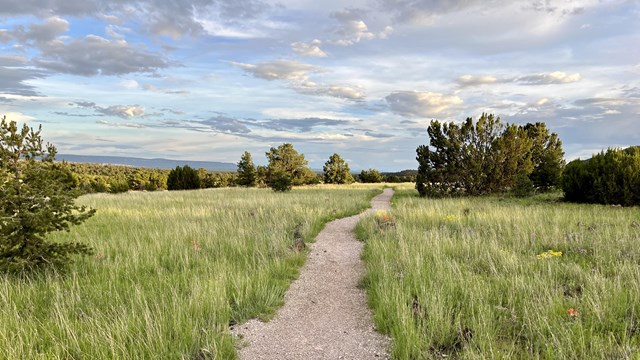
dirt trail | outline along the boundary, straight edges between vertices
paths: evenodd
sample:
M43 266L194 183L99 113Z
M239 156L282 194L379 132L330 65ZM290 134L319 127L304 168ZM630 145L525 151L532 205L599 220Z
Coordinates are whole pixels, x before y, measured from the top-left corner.
M285 296L285 303L272 321L265 323L255 320L237 326L233 331L236 335L242 336L247 346L239 350L240 359L252 360L257 359L307 360L320 359L388 359L389 339L375 331L371 312L367 305L364 291L356 287L366 271L360 258L363 244L355 238L353 231L359 219L365 214L383 209L390 209L390 200L393 193L393 189L385 189L383 194L379 195L372 200L372 208L361 214L336 220L327 224L311 246L311 251L298 279L293 282Z

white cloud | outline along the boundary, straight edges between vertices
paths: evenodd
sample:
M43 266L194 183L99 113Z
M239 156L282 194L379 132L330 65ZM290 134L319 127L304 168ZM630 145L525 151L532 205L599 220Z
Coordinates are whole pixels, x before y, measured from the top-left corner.
M481 85L490 84L498 83L498 79L495 77L486 75L484 76L464 75L459 77L456 81L461 87L477 86Z
M15 121L18 123L25 123L35 119L34 117L20 112L8 111L9 112L5 111L3 113L2 111L0 117L5 116L8 121Z
M393 112L403 116L430 117L441 114L451 107L463 104L463 100L457 96L431 92L409 91L398 91L388 95L385 99Z
M129 90L137 89L139 85L137 81L135 80L130 79L127 79L123 80L118 84L122 87Z
M320 40L316 39L309 43L299 42L295 42L291 44L293 51L299 54L304 56L315 57L327 57L327 54L319 47L322 43Z

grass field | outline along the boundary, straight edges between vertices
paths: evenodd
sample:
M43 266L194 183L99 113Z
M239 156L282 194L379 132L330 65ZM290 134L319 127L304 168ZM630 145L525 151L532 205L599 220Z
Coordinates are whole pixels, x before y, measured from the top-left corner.
M415 190L397 191L392 212L367 218L358 226L358 236L366 241L365 254L368 270L364 283L378 328L392 336L394 359L452 358L476 359L640 359L640 208L627 208L559 203L559 194L523 200L508 198L419 199Z
M233 342L228 333L228 324L256 317L269 317L282 302L284 293L306 257L290 249L297 224L307 240L311 240L328 220L357 213L368 207L371 197L380 192L380 188L351 186L296 189L284 194L265 189L224 189L178 192L132 193L117 195L93 195L82 197L79 202L98 209L97 215L69 233L54 234L57 240L71 239L89 243L96 251L95 256L79 259L66 275L49 274L37 278L23 279L0 277L0 359L232 359L236 356Z

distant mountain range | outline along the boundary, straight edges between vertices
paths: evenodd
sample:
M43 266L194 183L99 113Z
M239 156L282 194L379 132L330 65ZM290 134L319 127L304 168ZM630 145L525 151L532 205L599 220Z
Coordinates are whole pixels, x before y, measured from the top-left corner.
M92 163L103 164L120 165L145 168L172 169L178 166L182 166L187 165L195 169L203 168L212 171L236 171L238 166L234 163L216 162L206 161L174 160L159 158L149 159L130 157L106 156L79 155L65 154L56 154L56 160L64 160L68 162L83 163Z

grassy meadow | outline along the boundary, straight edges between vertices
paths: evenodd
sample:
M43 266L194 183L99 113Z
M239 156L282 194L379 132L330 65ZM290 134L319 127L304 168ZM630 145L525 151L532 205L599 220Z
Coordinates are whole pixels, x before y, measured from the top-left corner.
M357 228L358 237L366 242L367 277L363 280L378 328L393 337L392 355L396 359L457 358L465 359L640 359L640 207L629 208L561 203L557 194L525 199L492 197L440 199L419 199L415 191L406 189L395 192L393 212L364 218Z
M54 240L77 240L90 244L96 251L95 256L78 259L65 275L51 274L25 279L0 276L0 359L232 359L236 357L233 341L228 332L228 326L254 317L269 318L282 303L284 293L305 259L305 254L290 250L296 226L307 241L313 239L327 221L359 212L368 207L372 196L380 192L380 187L359 186L341 187L320 186L293 190L284 194L265 189L246 189L242 188L173 192L128 193L117 195L100 194L84 196L78 201L99 210L95 216L69 233L54 233Z

